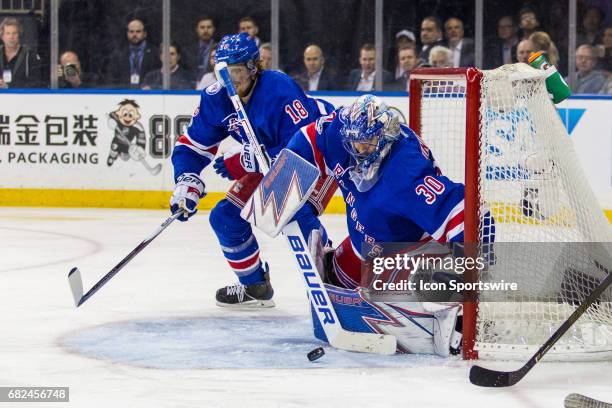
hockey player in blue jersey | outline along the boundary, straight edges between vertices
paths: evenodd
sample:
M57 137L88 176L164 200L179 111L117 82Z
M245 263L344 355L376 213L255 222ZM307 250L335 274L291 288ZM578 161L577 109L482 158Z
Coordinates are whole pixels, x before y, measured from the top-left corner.
M361 265L364 258L360 252L363 244L376 250L377 244L396 242L425 242L434 240L440 243L464 241L464 186L442 175L434 160L432 153L416 133L403 124L399 124L397 116L378 98L372 95L364 95L349 107L341 108L298 131L286 147L319 167L321 174L333 175L341 189L346 205L347 224L350 235L334 251L332 264L326 268L325 277L329 283L346 288L356 288L360 283ZM489 216L483 224L483 236L494 237L494 224Z
M223 254L238 278L239 283L219 289L216 294L217 304L221 306L258 307L271 307L273 292L266 263L260 260L259 247L249 223L240 217L241 208L260 182L262 176L257 170L256 161L231 101L218 81L202 91L199 105L185 134L179 137L172 156L176 186L170 201L172 212L185 211L185 215L178 218L183 221L195 214L198 202L206 194L204 181L200 178L201 171L214 160L220 141L230 136L241 144L241 149L216 159L213 165L218 173L227 178L236 180L223 200L212 209L209 219L220 244ZM333 106L325 102L306 96L297 83L281 72L262 70L259 60L259 52L254 39L245 33L224 36L216 48L215 62L226 62L235 88L241 99L259 142L269 157L274 158L297 130L333 110ZM317 188L308 201L295 216L304 235L308 237L311 231L322 228L317 216L324 209L335 188L333 178L324 176L319 181Z

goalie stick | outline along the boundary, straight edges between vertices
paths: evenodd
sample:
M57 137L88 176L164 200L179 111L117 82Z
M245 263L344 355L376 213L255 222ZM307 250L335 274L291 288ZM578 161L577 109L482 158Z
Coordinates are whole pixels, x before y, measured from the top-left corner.
M607 403L593 399L589 397L576 393L572 393L567 396L564 401L564 408L612 408L612 404Z
M593 303L597 301L604 291L609 287L612 282L612 273L597 262L595 262L598 268L606 272L608 274L582 303L563 323L540 348L520 369L508 372L492 370L475 365L470 370L469 379L472 384L485 387L506 387L514 385L522 379L544 356Z
M181 210L168 218L147 238L144 240L103 277L83 296L83 286L80 271L77 267L72 268L68 275L69 283L76 307L78 307L86 301L92 296L114 276L128 263L160 234L168 226L182 214Z
M397 342L395 337L391 335L351 332L344 329L341 325L325 287L316 268L316 264L311 255L297 221L292 221L283 228L282 233L286 238L306 287L309 301L319 320L330 345L338 349L361 352L391 355L396 352ZM215 71L220 82L225 88L236 112L240 123L261 169L264 175L271 169L265 159L239 96L236 92L227 67L227 63L221 62L215 65Z

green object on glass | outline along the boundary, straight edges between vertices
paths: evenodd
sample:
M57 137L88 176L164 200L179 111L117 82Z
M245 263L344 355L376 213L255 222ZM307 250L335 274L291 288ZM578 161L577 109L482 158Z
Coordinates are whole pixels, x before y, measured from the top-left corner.
M545 81L547 90L551 96L554 104L557 104L566 99L571 95L571 90L554 65L550 64L543 52L539 51L531 54L528 60L529 64L533 67L545 71L546 77Z

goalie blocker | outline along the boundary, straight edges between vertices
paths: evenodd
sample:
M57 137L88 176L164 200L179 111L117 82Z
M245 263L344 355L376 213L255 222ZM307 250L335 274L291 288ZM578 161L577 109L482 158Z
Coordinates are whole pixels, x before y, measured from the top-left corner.
M270 170L263 178L244 206L241 212L241 217L271 236L275 238L307 200L316 187L320 174L318 169L295 153L287 149L283 149Z

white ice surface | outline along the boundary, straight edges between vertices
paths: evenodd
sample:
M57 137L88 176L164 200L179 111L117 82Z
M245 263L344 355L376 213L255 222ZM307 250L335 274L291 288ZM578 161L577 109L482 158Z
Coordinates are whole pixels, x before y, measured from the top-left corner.
M573 391L606 401L612 401L612 363L542 363L515 387L504 389L481 389L468 383L469 362L426 356L373 356L326 349L326 355L315 363L307 362L306 353L320 344L312 335L304 290L281 238L274 240L260 236L262 255L270 264L277 308L264 311L243 312L220 309L214 305L214 290L235 280L220 253L204 212L187 223L174 223L81 308L75 310L66 277L71 267L80 267L86 291L169 215L162 211L83 209L34 209L0 208L0 386L70 386L70 403L1 405L23 407L291 407L531 407L562 407L564 396ZM343 216L324 216L324 222L336 243L346 235ZM517 363L486 363L490 366L515 370Z

